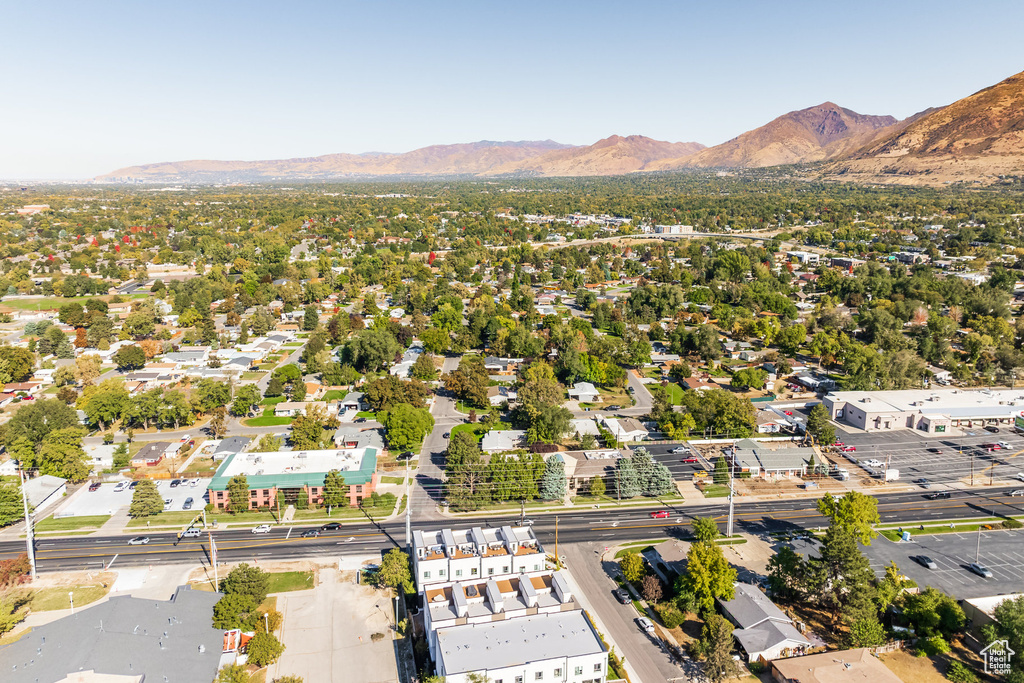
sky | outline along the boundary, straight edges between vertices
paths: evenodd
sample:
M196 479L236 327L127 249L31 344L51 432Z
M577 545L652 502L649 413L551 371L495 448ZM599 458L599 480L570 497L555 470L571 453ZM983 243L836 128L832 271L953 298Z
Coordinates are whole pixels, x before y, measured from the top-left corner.
M833 3L761 0L586 2L557 1L309 2L199 2L16 2L0 0L5 31L0 46L0 180L85 179L131 165L189 159L275 159L345 152L403 152L429 145L488 140L550 140L585 145L616 133L716 145L789 111L831 101L861 113L905 117L928 107L947 104L1024 70L1024 2L943 0Z

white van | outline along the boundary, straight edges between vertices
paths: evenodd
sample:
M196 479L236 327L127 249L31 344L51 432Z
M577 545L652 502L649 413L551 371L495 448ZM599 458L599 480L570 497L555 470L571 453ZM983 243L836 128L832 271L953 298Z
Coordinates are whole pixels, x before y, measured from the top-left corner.
M190 528L182 533L182 538L193 538L202 536L202 530L198 528Z

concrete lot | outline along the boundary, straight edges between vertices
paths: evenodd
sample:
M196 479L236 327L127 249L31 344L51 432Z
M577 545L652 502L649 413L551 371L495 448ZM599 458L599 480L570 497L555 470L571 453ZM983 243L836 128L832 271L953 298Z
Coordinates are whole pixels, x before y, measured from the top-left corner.
M358 681L365 683L389 683L399 679L391 627L393 606L385 593L366 586L356 585L354 572L339 572L334 569L320 569L319 583L315 589L279 594L277 608L285 616L281 638L286 648L280 660L270 668L268 679L285 675L297 675L308 681L343 683ZM382 633L386 636L374 644L371 640L372 633Z
M61 516L111 515L131 504L133 492L127 489L115 493L116 484L110 483L101 485L97 491L83 491L61 511ZM170 480L158 481L157 487L162 499L172 499L170 511L180 511L184 502L189 497L193 498L192 510L201 510L207 503L207 488L208 480L202 478L196 487L187 485L170 488Z

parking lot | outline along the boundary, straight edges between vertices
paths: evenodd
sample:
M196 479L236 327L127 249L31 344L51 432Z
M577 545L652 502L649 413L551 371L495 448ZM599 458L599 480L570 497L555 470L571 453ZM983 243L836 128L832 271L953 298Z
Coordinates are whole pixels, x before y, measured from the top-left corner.
M959 437L947 437L920 434L909 430L881 433L847 433L837 428L837 439L856 448L855 452L833 455L841 464L844 459L861 469L851 468L851 474L868 475L867 470L858 464L871 459L900 471L900 481L907 483L923 478L936 488L957 482L970 483L973 468L975 484L1013 480L1018 473L1024 472L1024 459L1016 454L1024 452L1024 438L1005 427L994 434L981 429L972 430ZM989 450L983 446L1004 441L1009 447Z
M131 504L133 492L127 488L115 493L116 483L104 483L95 491L84 490L76 495L75 499L61 511L61 516L113 515L120 509ZM180 511L187 498L193 498L192 510L201 510L207 503L207 490L208 480L201 478L196 486L186 485L170 488L170 480L156 480L157 488L162 498L172 500L169 511Z
M918 583L920 587L933 586L959 599L981 597L1018 592L1024 584L1024 533L1017 531L995 530L980 533L980 546L978 532L954 533L915 537L909 542L893 543L882 537L877 538L864 551L877 575L882 577L889 562L895 561L901 572ZM975 561L976 553L980 563L991 570L994 578L986 579L968 570L967 566ZM914 559L921 554L930 558L937 564L937 569L928 569Z
M700 456L699 452L690 446L685 454L671 453L673 449L679 448L681 444L664 444L654 445L644 445L651 454L654 459L668 468L672 476L673 480L686 481L690 480L696 472L703 470L711 471L714 463L708 463L703 457L699 457L699 461L695 463L686 463L685 460L693 456Z

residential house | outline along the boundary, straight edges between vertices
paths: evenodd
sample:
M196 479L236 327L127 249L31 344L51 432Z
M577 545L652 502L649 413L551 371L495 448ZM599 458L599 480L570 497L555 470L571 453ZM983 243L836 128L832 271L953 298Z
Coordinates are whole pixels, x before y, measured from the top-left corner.
M143 447L136 455L131 458L130 463L132 467L154 466L160 463L166 456L166 450L173 445L169 442L157 441L146 443Z
M700 392L721 388L718 384L696 377L689 377L682 379L680 383L683 389Z
M820 458L813 448L785 447L770 448L765 445L749 439L742 439L728 453L737 472L748 472L752 476L758 476L766 478L775 478L806 475L809 460L813 457L820 462Z
M647 440L649 434L647 429L637 420L633 418L611 418L605 417L603 420L605 426L612 434L616 441L623 442L634 442Z
M487 396L491 406L499 406L507 402L511 403L515 401L517 397L517 393L508 387L504 386L496 386L488 388Z
M526 431L522 430L490 430L484 436L481 442L481 450L485 453L500 453L518 449L524 447L525 443Z
M734 599L726 601L718 601L725 617L738 627L732 633L750 662L763 662L799 654L813 643L796 629L794 622L757 587L749 584L734 583Z
M609 482L613 481L616 474L617 461L623 456L621 451L614 449L597 449L585 451L567 451L555 453L548 456L558 458L564 463L567 482L569 491L587 491L591 481L596 478L601 478Z
M587 382L577 382L568 392L569 398L580 403L597 403L600 399L600 394L596 387L591 383Z
M214 449L212 454L214 461L221 461L234 454L240 453L245 451L252 440L248 437L235 436L228 437L220 441Z
M350 392L341 400L339 409L341 412L348 411L363 411L368 410L369 406L366 402L362 392Z
M773 660L770 665L771 679L779 683L903 683L901 678L892 671L867 648L849 650L824 652L816 654Z
M286 401L274 405L274 415L277 417L295 417L305 414L310 407L315 406L321 406L326 412L327 404L323 402L307 401L296 402L290 401Z

